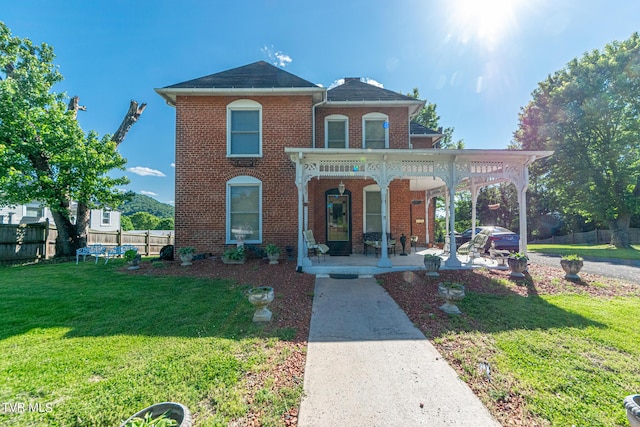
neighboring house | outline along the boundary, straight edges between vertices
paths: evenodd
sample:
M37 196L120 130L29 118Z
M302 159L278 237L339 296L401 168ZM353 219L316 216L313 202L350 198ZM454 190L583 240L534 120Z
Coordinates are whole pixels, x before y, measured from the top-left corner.
M54 222L50 209L42 206L39 202L31 202L31 203L6 207L0 207L0 224L20 224L44 222L48 219L52 225ZM108 209L92 209L90 213L90 229L104 231L115 231L120 229L120 222L121 212ZM77 204L73 202L71 206L72 216L72 222L75 223L75 212Z
M363 82L360 78L345 78L342 85L326 89L260 60L255 63L155 90L176 110L175 230L177 246L194 246L200 251L220 253L229 245L235 245L239 240L262 245L269 243L297 248L299 267L311 265L301 236L304 229L312 229L317 240L328 245L333 256L363 252L363 234L372 231L391 234L395 239L413 234L423 243L433 241L435 196L444 194L452 200L456 191L465 188L473 192L483 185L507 181L513 182L522 196L526 190L528 163L551 153L498 150L443 150L434 148L443 135L411 121L426 102ZM379 267L390 267L384 241ZM450 203L450 222L454 222L454 208ZM454 254L448 262L454 267L457 262Z

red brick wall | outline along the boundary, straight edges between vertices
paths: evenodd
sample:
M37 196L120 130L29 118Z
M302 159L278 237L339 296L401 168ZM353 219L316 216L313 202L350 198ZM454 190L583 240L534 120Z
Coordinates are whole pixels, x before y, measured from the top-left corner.
M359 149L363 148L362 131L362 117L366 114L374 112L386 114L389 118L389 148L393 148L408 149L409 138L408 125L408 107L362 108L318 107L316 113L316 148L325 148L325 117L334 114L340 114L348 117L348 128L349 148Z
M282 248L290 245L297 251L297 189L295 185L295 166L284 153L284 147L312 147L312 101L310 96L218 97L191 96L176 98L176 210L176 247L195 246L198 253L207 252L219 254L226 249L226 182L233 177L245 175L254 177L262 181L262 245L274 243ZM227 104L238 99L251 99L262 104L263 157L255 159L255 166L249 166L246 160L227 159ZM397 108L319 108L316 117L316 135L317 147L324 147L324 116L331 114L343 114L349 117L349 139L351 148L362 148L362 115L374 111L389 115L390 148L408 148L407 108ZM402 233L409 237L409 211L412 199L424 199L424 193L409 193L409 181L396 180L390 184L390 218L392 235L398 239ZM309 225L318 241L325 241L325 191L337 187L340 179L312 179L309 184ZM362 252L363 212L363 187L374 184L374 180L344 179L345 185L352 194L352 237L354 253ZM420 241L424 244L425 224L415 224L415 218L424 218L425 203L413 207L414 233L421 236Z
M410 212L411 200L424 200L422 204L413 206L413 234L420 236L419 245L424 246L425 242L426 222L421 224L414 223L417 218L425 219L425 202L424 192L409 192L409 181L393 180L390 185L388 202L389 206L390 231L392 236L397 239L403 234L409 238L410 234ZM312 179L309 183L309 228L313 230L316 241L325 242L326 238L326 212L325 191L332 189L336 189L341 179ZM345 185L345 189L351 192L353 253L363 253L362 237L364 224L363 211L363 188L376 182L372 179L342 179ZM435 209L432 204L429 215L431 240L433 243L433 221ZM402 250L398 240L398 252ZM408 243L406 248L408 252Z
M176 199L176 247L195 246L198 252L211 252L219 255L225 248L226 228L226 182L233 177L246 175L261 179L263 197L262 244L274 243L281 247L297 245L297 189L295 185L295 166L284 153L284 147L311 147L312 100L310 96L220 97L177 97L176 106ZM227 105L237 99L252 99L262 104L262 143L263 157L255 159L255 166L247 167L246 160L241 160L239 166L226 157Z

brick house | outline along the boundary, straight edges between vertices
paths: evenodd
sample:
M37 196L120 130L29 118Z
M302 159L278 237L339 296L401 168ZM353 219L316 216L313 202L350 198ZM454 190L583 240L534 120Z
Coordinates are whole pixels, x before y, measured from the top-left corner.
M194 246L200 251L219 253L242 239L247 243L262 245L269 243L297 248L299 268L311 265L302 236L303 230L312 229L317 240L330 246L330 254L345 255L363 252L363 234L367 232L389 233L393 237L416 235L421 243L434 242L434 196L445 195L451 199L459 189L477 190L480 186L505 181L514 182L522 196L526 190L528 163L546 154L539 152L509 152L505 150L443 150L434 148L443 135L411 121L424 105L422 101L363 82L360 78L345 78L343 84L326 89L260 60L255 63L155 90L176 110L176 136L175 229L177 246ZM383 239L379 267L391 267ZM446 262L451 266L460 265L454 255ZM450 224L454 222L454 211L451 203Z

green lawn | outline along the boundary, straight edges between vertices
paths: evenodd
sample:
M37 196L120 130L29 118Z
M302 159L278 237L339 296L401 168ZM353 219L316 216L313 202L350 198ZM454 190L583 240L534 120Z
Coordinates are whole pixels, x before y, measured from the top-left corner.
M640 260L640 245L632 245L632 249L617 249L609 245L579 245L535 244L530 244L526 247L529 251L542 253L563 255L572 254L577 254L584 257L591 257L612 258L625 259Z
M283 357L278 351L278 336L270 336L252 322L253 309L244 296L245 289L228 281L172 277L130 276L117 271L123 261L117 260L105 266L86 263L47 264L23 267L0 267L0 402L38 409L30 411L0 409L0 425L114 426L135 412L151 404L164 401L175 401L185 404L197 417L198 425L224 425L249 413L245 398L249 392L248 377L268 371L268 360ZM277 425L286 409L299 405L302 388L273 390L267 379L263 389L255 391L252 411L262 412L262 425ZM286 334L292 331L274 331L271 335Z
M469 317L451 319L454 330L435 340L441 347L456 346L452 358L464 368L463 380L481 385L482 395L489 406L507 405L523 398L531 417L554 426L628 426L622 402L624 396L640 392L640 329L636 326L640 315L638 296L606 298L577 294L543 295L524 298L520 296L500 296L472 293L458 305ZM478 367L478 360L491 361L491 383L479 378L486 376Z

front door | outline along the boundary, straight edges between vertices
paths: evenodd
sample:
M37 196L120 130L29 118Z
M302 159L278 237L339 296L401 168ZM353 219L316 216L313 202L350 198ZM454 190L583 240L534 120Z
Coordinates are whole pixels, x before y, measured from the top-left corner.
M340 195L338 189L332 189L325 192L326 206L326 241L330 249L329 254L335 256L345 256L350 255L352 251L351 228L351 192L345 191L343 195Z

